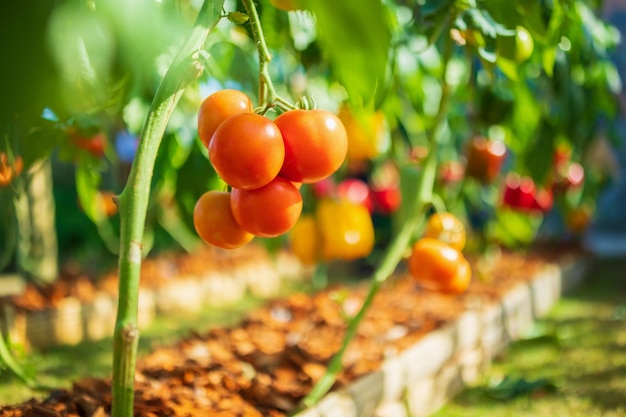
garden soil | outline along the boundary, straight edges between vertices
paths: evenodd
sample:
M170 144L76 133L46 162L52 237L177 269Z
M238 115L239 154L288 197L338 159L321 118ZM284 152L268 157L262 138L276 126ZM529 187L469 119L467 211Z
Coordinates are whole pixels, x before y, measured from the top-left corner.
M145 417L203 416L224 417L283 417L294 409L324 372L326 364L340 345L346 326L346 318L357 311L367 291L367 282L354 286L335 286L314 294L296 293L282 299L271 300L262 308L251 311L238 326L227 328L215 328L203 334L194 334L171 346L158 348L139 360L136 377L135 415ZM344 358L344 368L333 389L344 386L356 378L379 368L386 357L395 355L415 343L426 334L458 316L469 306L483 304L495 300L522 280L530 279L541 266L558 260L562 252L541 250L530 253L503 253L487 267L474 263L474 278L467 293L457 296L448 296L424 290L409 277L401 274L388 280L376 296ZM111 380L87 377L74 383L70 390L60 389L53 392L44 400L33 400L20 404L0 407L0 417L103 417L109 415L111 406Z

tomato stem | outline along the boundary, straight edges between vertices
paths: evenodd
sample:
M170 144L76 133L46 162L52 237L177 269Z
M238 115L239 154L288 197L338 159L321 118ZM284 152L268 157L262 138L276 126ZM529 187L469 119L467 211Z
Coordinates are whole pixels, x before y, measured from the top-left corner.
M283 110L290 110L296 107L279 96L273 84L269 71L269 65L272 59L272 56L267 45L263 32L259 16L253 0L242 0L248 15L252 33L258 53L259 61L259 108L254 111L260 114L264 114L271 109L277 106Z
M446 79L447 66L452 54L453 48L452 41L448 37L444 42L442 77L442 93L437 113L434 119L433 127L428 136L430 148L424 164L423 172L419 180L418 191L414 197L409 203L408 212L412 213L399 230L387 248L371 278L371 282L366 296L358 312L348 320L346 331L340 348L331 359L325 373L300 404L302 408L310 407L314 405L330 390L342 368L342 359L350 343L356 335L360 322L370 307L378 291L385 280L394 273L412 239L415 232L424 221L427 208L432 204L437 165L437 149L441 130L445 122L450 89Z
M159 146L171 115L186 86L201 75L203 68L199 61L201 50L210 31L219 22L224 0L205 0L190 34L174 59L157 90L142 130L141 139L127 182L119 198L119 207L121 227L120 238L118 305L113 342L112 417L132 417L134 406L134 386L138 339L138 306L140 271L143 254L142 242L143 238L152 176Z

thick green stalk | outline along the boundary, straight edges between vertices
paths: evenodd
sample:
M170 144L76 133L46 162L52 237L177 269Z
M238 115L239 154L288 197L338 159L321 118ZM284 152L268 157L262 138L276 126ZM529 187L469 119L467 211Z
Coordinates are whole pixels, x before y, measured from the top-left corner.
M449 39L445 42L443 57L444 61L442 87L442 93L437 114L435 118L434 125L429 135L429 153L425 161L417 193L409 204L408 212L413 214L404 223L388 247L371 278L371 283L363 303L358 312L348 320L346 332L339 351L332 357L325 373L301 403L302 408L310 407L314 405L330 390L342 368L342 362L343 356L350 343L356 335L360 323L370 306L382 283L394 272L411 240L416 229L425 218L426 211L432 202L437 166L437 144L441 129L445 123L449 96L449 87L445 79L448 64L452 51L452 46Z
M137 324L140 269L142 258L142 240L144 232L152 176L158 149L171 114L187 85L201 74L203 69L197 58L211 29L216 25L220 18L224 0L205 0L190 34L182 46L158 88L145 122L139 146L127 183L118 200L121 223L119 267L119 298L114 337L114 348L112 394L112 417L132 417L134 406L134 388L135 370L139 333Z

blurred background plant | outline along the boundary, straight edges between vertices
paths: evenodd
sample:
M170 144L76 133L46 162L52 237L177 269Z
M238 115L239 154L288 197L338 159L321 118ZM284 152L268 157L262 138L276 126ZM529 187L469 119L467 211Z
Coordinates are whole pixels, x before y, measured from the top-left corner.
M304 1L294 6L305 10L285 11L286 5L258 0L259 14L273 59L270 71L280 94L297 100L303 93L312 96L319 107L338 112L350 132L348 162L326 185L304 185L305 211L311 213L321 197L355 194L368 207L375 229L375 244L364 264L372 266L405 216L402 196L411 193L429 149L426 134L438 125L438 175L435 191L442 209L457 214L470 229L468 250L480 253L495 244L522 248L539 239L560 242L580 239L594 215L595 202L602 188L614 175L605 150L617 140L613 122L622 82L609 54L620 41L617 30L599 17L599 2L563 0L528 2L435 0L424 3L410 0ZM100 264L112 263L119 244L117 216L113 196L122 189L139 142L140 130L156 88L199 9L198 1L77 1L39 1L1 5L0 40L8 58L0 70L0 149L12 174L0 190L2 217L0 228L0 271L19 271L37 281L50 282L58 276L58 259L97 259ZM169 249L192 251L200 244L191 223L194 204L205 190L222 187L196 134L196 115L202 99L220 88L240 89L257 101L256 49L248 27L239 20L244 9L240 2L229 0L224 5L230 19L223 19L203 50L204 75L187 90L171 119L156 163L143 251ZM289 244L285 236L262 240L271 249ZM450 100L442 121L436 112L444 93Z

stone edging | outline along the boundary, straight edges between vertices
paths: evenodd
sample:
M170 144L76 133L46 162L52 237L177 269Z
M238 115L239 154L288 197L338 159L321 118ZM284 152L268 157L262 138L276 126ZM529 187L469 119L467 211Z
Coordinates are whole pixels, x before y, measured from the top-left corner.
M527 282L519 284L511 290L498 302L469 309L454 321L439 329L428 334L417 343L400 354L386 359L381 369L360 378L342 390L330 393L316 406L298 413L295 417L423 417L433 413L466 385L477 381L490 364L495 355L511 342L520 338L536 319L545 315L564 293L579 285L590 261L578 259L546 266Z
M295 256L285 251L281 251L274 257L268 257L266 262L255 259L249 262L242 262L226 270L211 270L201 276L189 275L176 277L169 282L156 288L140 288L138 317L140 328L144 328L152 323L157 315L171 313L184 313L195 314L207 306L220 307L234 304L248 293L261 298L276 297L286 282L302 279L310 272L304 268ZM26 311L17 309L10 304L3 305L0 311L0 330L10 338L11 342L30 347L38 348L64 344L73 345L86 340L94 341L111 336L114 328L117 301L116 297L104 291L99 291L90 303L85 303L74 297L65 297L55 307L39 311Z

